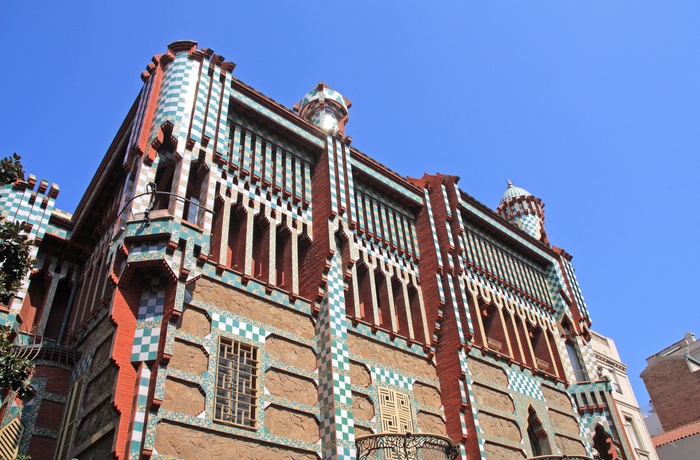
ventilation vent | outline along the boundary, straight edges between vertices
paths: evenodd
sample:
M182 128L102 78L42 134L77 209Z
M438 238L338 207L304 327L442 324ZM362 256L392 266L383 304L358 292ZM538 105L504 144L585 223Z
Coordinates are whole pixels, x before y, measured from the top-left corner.
M7 459L12 459L16 458L25 428L23 424L19 418L15 418L6 426L0 431L0 458Z

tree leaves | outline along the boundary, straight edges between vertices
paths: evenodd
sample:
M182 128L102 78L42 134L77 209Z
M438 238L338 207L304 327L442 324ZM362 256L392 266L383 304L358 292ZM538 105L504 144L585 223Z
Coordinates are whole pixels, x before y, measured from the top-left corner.
M18 178L22 180L24 179L24 172L23 167L20 161L22 157L14 152L13 155L3 158L0 162L0 185L12 184Z

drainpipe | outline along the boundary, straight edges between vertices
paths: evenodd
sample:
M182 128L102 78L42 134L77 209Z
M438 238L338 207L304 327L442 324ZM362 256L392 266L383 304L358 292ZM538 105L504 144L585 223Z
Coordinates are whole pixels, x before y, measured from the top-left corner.
M64 316L57 339L57 344L62 345L68 323L78 288L82 274L82 265L80 265L77 270L75 278L75 282L70 294L68 302Z

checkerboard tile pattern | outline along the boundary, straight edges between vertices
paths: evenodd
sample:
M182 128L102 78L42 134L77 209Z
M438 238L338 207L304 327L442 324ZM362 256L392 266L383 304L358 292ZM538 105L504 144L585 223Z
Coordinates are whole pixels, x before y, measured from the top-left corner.
M145 361L150 361L156 359L161 331L161 321L166 299L165 289L161 279L158 275L144 280L144 287L141 296L137 319L137 326L132 347L132 362Z
M151 372L147 365L142 365L139 371L138 380L137 397L135 410L132 416L131 425L130 445L129 450L129 459L138 460L141 458L140 456L143 437L145 429L146 411L147 398L148 394L151 375Z
M512 370L510 367L505 369L508 377L509 384L509 388L514 391L521 393L538 400L545 401L544 397L541 390L541 385L539 381L524 372Z
M160 327L148 328L143 327L136 330L134 338L134 342L132 348L132 362L139 361L148 361L156 359L160 335Z
M373 366L370 366L373 381L380 382L387 385L393 386L412 391L414 380L408 377L398 374L397 374L390 370Z
M225 316L219 313L212 313L212 327L238 336L244 337L248 340L264 344L266 332L261 328L230 317Z
M514 223L521 229L538 240L542 234L542 227L540 219L537 215L529 214L523 214L513 219Z
M321 441L324 458L335 459L355 458L339 453L354 452L354 427L352 413L352 397L349 370L349 355L347 347L347 326L345 312L341 254L337 254L332 257L327 279L327 289L321 303L317 326L317 335L319 354L318 363L319 403L323 409L321 415Z

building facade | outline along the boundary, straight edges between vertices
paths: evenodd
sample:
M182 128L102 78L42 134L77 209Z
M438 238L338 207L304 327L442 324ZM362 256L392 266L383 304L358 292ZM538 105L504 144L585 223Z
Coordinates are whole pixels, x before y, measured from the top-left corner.
M700 390L700 341L696 340L693 333L687 332L681 340L647 358L647 366L641 375L652 402L653 412L645 421L653 435L652 439L660 460L679 460L685 458L692 458L700 449L700 404L698 397Z
M645 424L643 415L627 375L627 367L621 360L614 341L592 330L592 339L591 344L598 367L597 374L610 380L613 388L612 395L619 412L627 438L635 451L639 460L658 460L652 440Z
M2 437L36 458L122 459L237 458L349 459L358 457L356 440L377 433L434 433L453 440L462 459L521 459L547 455L635 459L607 380L597 378L588 313L567 252L551 245L544 226L544 203L510 182L497 210L491 210L460 189L456 176L437 174L405 179L353 147L345 131L351 101L321 82L291 111L233 77L234 64L193 42L181 40L153 59L142 76L144 85L73 215L53 208L58 189L31 179L2 188L3 213L11 219L31 220L37 262L22 291L2 309L1 322L15 327L19 351L35 353L34 398L20 402L9 393L2 408Z

